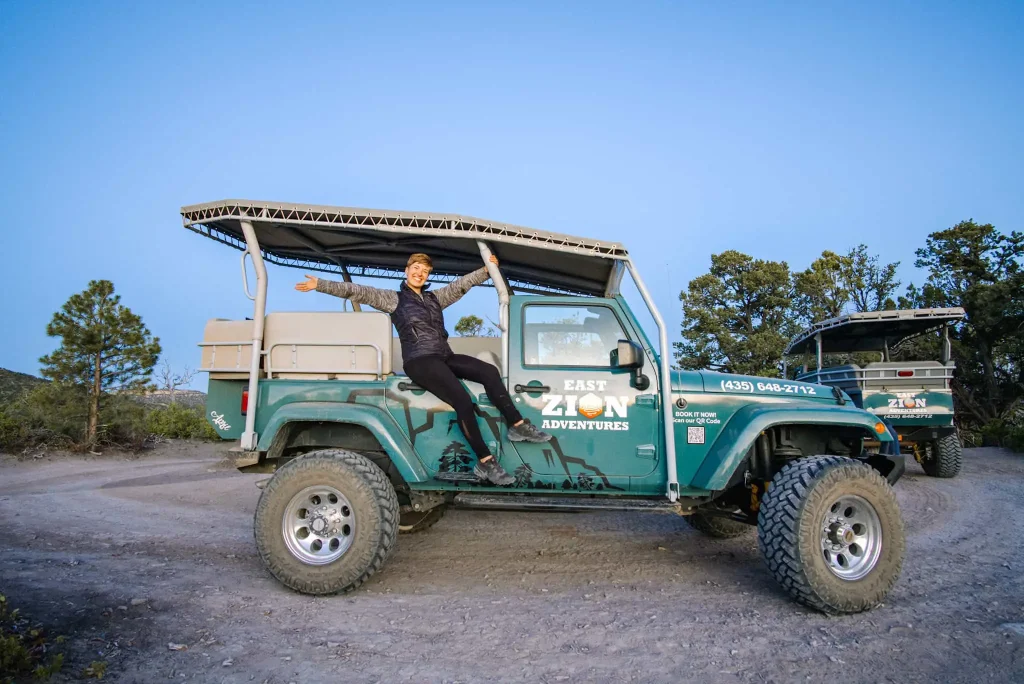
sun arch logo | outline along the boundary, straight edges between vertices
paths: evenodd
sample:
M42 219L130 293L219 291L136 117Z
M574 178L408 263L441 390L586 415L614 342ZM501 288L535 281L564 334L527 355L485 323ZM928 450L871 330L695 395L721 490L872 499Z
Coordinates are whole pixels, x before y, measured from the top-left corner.
M899 396L901 397L888 399L888 408L893 409L922 409L927 408L927 399L923 397L907 396Z
M599 397L592 393L588 393L579 399L579 403L578 412L589 419L594 419L601 415L604 411L605 402Z

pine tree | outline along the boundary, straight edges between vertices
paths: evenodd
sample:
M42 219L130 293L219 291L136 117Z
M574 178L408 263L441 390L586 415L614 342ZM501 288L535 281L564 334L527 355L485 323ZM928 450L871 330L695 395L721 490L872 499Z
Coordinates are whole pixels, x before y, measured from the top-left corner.
M471 465L470 453L462 443L457 441L453 441L443 450L439 465L439 472L467 472L472 469Z
M101 397L112 390L132 390L144 386L150 377L161 350L158 338L152 336L140 317L120 303L120 296L114 294L114 286L109 280L90 281L85 291L71 296L47 327L47 335L61 338L61 346L52 353L41 358L42 374L55 382L66 383L86 390L88 394L88 420L85 437L89 445L95 445L97 437Z
M516 487L531 487L534 472L529 464L523 464L516 468L514 472L514 476L515 480L514 485Z
M593 477L590 476L583 473L578 473L576 483L578 489L587 491L595 489L595 483Z

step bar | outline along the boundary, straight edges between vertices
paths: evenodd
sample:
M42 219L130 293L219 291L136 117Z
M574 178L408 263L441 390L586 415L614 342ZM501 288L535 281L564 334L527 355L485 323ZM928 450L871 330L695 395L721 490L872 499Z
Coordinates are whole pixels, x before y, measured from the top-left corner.
M641 511L667 513L682 515L690 513L696 504L696 501L681 500L672 503L666 499L659 500L612 497L590 497L572 496L558 497L515 494L503 495L465 492L455 495L453 502L456 507L500 510L572 511Z

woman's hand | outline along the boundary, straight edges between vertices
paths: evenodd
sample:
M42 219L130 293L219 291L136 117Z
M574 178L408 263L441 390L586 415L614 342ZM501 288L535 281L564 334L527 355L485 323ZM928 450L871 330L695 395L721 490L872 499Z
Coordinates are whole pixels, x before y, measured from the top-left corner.
M490 262L496 265L498 265L499 262L497 257L493 254L491 254L489 258Z
M306 281L295 284L295 289L302 292L307 292L316 290L318 283L318 278L309 275L305 275Z

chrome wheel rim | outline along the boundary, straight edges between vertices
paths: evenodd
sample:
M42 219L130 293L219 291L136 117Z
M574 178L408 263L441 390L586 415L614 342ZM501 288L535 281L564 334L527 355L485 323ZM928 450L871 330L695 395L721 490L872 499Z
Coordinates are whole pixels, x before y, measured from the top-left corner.
M291 554L306 565L324 565L335 561L345 554L352 545L356 528L356 520L350 501L338 490L330 486L319 485L305 488L293 497L285 509L282 522L282 531L285 543Z
M835 500L824 515L821 526L821 549L826 563L830 571L842 580L853 581L861 579L872 571L880 558L882 547L882 529L879 517L873 506L864 498L854 495L845 495Z

